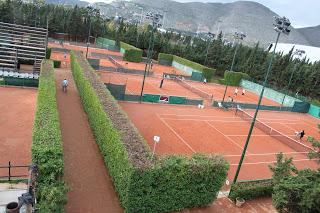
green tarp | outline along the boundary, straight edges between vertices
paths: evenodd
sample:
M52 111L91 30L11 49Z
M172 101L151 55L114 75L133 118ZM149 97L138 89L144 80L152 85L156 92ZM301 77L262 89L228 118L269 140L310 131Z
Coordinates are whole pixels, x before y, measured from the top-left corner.
M144 94L143 97L142 101L146 102L150 102L155 103L159 102L160 96L161 95L148 94Z
M8 77L4 77L4 85L20 86L31 87L38 87L39 81L38 79L32 79L22 78Z
M191 79L191 80L196 81L202 82L204 78L202 73L198 72L192 72Z
M187 100L186 97L171 96L169 98L169 104L186 104Z

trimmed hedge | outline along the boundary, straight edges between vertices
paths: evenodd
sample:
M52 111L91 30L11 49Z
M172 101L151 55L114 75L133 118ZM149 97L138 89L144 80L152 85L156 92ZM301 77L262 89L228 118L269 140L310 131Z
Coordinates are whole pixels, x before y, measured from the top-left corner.
M59 119L56 100L56 90L53 64L51 60L45 60L42 62L39 83L37 103L37 107L33 129L32 158L32 162L39 167L39 173L37 189L37 195L38 207L40 208L40 212L63 212L63 208L66 201L66 193L67 191L66 186L62 179L64 170L63 151Z
M125 50L124 56L124 60L131 62L135 62L138 63L142 61L142 57L143 51L140 49L126 43L122 42L120 44L121 48Z
M60 68L61 66L61 61L55 60L53 61L54 67L55 68Z
M227 162L220 156L213 156L195 155L190 159L186 157L176 156L169 156L162 158L157 157L153 162L151 159L151 152L149 147L127 116L110 93L100 81L98 77L83 56L77 53L72 53L71 57L72 61L72 70L77 87L85 110L88 116L89 122L92 129L110 175L111 176L122 205L126 212L167 212L187 208L204 206L212 203L216 196L226 177L229 166Z
M260 197L271 197L272 195L273 187L273 183L272 179L266 179L264 180L251 181L241 182L236 182L238 183L232 185L231 189L231 193L229 194L229 198L235 201L238 197L243 199L248 200L254 199Z
M226 83L230 86L239 86L241 79L249 79L249 75L245 73L239 72L229 71L225 71L224 75L224 79Z
M178 63L189 67L200 72L202 72L203 76L208 80L206 81L210 81L211 79L215 74L215 69L207 67L197 63L180 57L175 55L167 54L163 53L159 53L158 58L159 63L162 64L166 64L169 62L171 66L173 61L174 61Z

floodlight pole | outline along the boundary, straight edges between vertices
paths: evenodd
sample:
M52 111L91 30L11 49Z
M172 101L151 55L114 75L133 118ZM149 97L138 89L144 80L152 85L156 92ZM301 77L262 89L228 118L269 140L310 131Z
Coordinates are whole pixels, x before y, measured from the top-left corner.
M145 80L148 68L149 63L150 65L151 53L151 48L153 40L154 26L152 29L151 36L150 36L148 49L147 56L147 61L145 67L143 79L141 90L139 103L140 102L141 103L142 102L142 98L144 89Z
M234 53L232 62L231 66L230 71L233 71L233 67L234 67L235 60L237 53L237 52L239 48L239 43L238 45L239 40L236 44L236 48ZM228 87L228 83L225 78L225 83L226 85L223 98L222 103L224 102L226 94Z
M91 20L89 16L89 29L88 34L87 45L86 54L86 58L87 60L89 47L90 41L91 27Z
M234 184L238 181L237 180L246 152L251 136L254 126L258 112L260 108L260 106L263 96L266 84L270 73L271 73L272 67L272 63L275 55L275 51L278 43L281 32L278 32L275 46L273 51L272 56L270 60L269 65L265 78L263 85L262 91L261 91L257 107L253 118L251 122L251 125L249 131L244 148L238 166L233 182Z

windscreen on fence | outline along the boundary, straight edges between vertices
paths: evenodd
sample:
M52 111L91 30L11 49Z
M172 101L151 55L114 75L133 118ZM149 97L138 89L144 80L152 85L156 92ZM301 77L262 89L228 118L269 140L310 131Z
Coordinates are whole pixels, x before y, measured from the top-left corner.
M123 100L125 99L125 95L126 85L118 85L110 83L106 84L105 84L108 89L114 97L115 99L119 100Z
M93 69L98 70L100 69L100 59L87 59L89 63Z
M313 150L312 148L303 144L302 143L291 138L286 135L285 135L266 124L262 122L258 119L256 119L255 126L256 127L268 135L276 139L294 150L298 152L308 153L309 152ZM238 116L244 120L251 122L253 118L253 116L252 116L246 112L240 109L237 109L236 114Z
M171 96L169 98L169 104L186 104L187 102L187 98L185 97Z
M150 102L155 103L159 102L160 98L160 95L148 94L143 94L142 100L145 102Z
M3 79L4 83L2 84L6 85L17 86L34 87L38 87L39 81L38 79L28 78L22 78L8 77L4 77Z
M204 78L202 73L198 72L193 72L192 71L191 80L195 81L202 82Z
M293 112L308 113L310 108L310 103L304 102L298 102L296 101L293 106L292 111Z

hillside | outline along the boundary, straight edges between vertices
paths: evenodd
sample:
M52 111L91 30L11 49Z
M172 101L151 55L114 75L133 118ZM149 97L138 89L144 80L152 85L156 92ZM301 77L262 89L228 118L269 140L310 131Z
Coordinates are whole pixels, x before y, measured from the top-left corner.
M296 30L302 34L307 40L310 44L311 45L316 47L320 47L320 25L313 27L300 28Z

